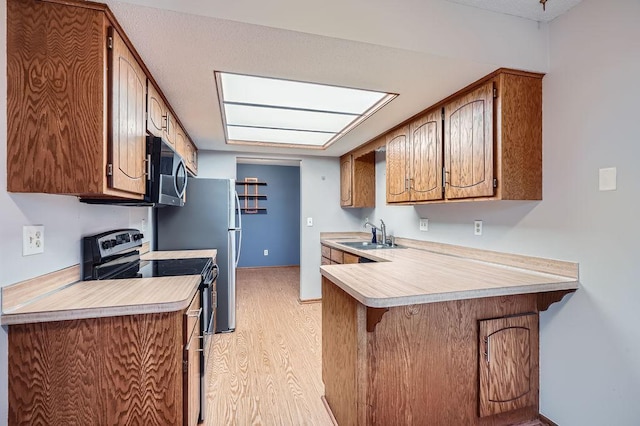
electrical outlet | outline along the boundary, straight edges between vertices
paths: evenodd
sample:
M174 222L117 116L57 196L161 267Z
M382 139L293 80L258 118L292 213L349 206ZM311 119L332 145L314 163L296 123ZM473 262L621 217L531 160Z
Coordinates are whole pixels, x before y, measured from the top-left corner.
M478 235L476 236L482 235L482 230L483 224L482 220L475 220L474 223L474 235Z
M263 252L264 256L268 256L269 252L268 249L265 249Z
M419 224L419 230L422 231L428 231L428 219L420 219Z
M26 256L45 252L44 251L44 225L38 225L36 226L23 226L23 256Z
M312 227L313 225L313 218L311 217L307 217L307 225L308 227Z

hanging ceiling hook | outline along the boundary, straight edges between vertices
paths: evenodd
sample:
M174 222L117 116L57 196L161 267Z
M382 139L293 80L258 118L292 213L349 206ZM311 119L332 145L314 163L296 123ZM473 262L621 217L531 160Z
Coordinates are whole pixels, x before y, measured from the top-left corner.
M546 11L546 4L547 0L539 0L539 1L542 5L543 7L543 11Z

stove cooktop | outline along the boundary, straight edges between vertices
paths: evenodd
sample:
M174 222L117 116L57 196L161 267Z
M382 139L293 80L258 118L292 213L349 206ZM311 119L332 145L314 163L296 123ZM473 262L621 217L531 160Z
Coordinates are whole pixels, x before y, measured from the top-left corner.
M108 279L149 278L154 277L162 277L188 275L202 275L211 262L211 258L190 258L186 259L154 260L149 261L141 260L133 263L127 268L112 276L104 277Z

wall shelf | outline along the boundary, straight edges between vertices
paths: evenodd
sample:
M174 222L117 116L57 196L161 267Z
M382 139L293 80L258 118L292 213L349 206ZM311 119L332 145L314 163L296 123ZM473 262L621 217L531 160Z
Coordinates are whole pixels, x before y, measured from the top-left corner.
M244 186L244 192L238 195L243 201L240 211L243 214L266 214L267 210L266 207L259 207L259 200L266 200L268 195L259 193L259 187L266 186L267 182L260 181L256 178L245 178L244 180L236 182L236 185L240 185Z

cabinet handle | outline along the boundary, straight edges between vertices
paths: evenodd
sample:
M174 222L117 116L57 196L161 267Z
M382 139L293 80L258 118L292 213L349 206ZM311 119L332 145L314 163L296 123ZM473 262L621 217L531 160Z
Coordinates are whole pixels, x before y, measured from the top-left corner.
M486 360L487 364L490 363L490 336L488 336L484 338L484 340L486 347L486 352L484 353Z
M195 340L193 337L191 339L190 337L188 344L184 347L185 351L189 351L192 341ZM199 349L195 349L195 351L199 352L203 352L205 350L203 349L197 348ZM196 339L205 339L204 338L204 336L200 335L198 335Z
M187 311L187 316L190 317L198 317L200 316L202 312L202 308L200 308L197 310Z
M172 128L171 121L171 116L167 111L167 114L163 115L162 118L163 119L162 128L164 130L168 133L171 133L171 126Z
M146 165L146 172L147 180L150 181L151 181L152 177L152 171L151 154L148 154L146 160L145 159Z
M405 178L405 190L408 191L409 189L409 178Z

